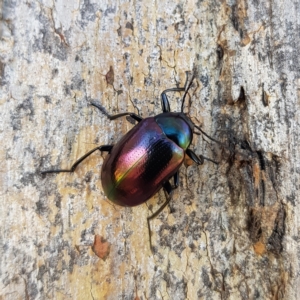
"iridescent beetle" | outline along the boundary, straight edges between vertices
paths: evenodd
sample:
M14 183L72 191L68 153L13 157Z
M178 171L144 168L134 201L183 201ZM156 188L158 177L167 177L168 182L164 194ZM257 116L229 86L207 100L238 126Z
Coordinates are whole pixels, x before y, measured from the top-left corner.
M172 191L179 186L179 169L184 160L185 155L189 156L193 161L199 165L203 163L205 159L216 162L201 155L197 156L192 150L188 148L192 141L193 137L193 133L200 134L194 131L195 127L203 134L212 140L217 142L198 127L191 120L183 111L185 98L194 78L194 76L187 88L188 76L185 85L182 89L178 87L164 90L161 95L161 102L163 113L153 117L144 118L134 113L127 112L115 115L109 115L101 105L93 102L91 104L96 107L111 120L125 116L129 116L133 119L138 122L119 142L114 145L104 145L96 147L77 160L70 169L58 169L42 171L43 174L47 173L74 172L77 166L86 158L96 151L104 151L108 153L103 163L101 175L102 186L107 198L116 204L123 206L135 206L144 203L162 188L163 188L167 196L167 200L157 211L147 218L151 251L152 250L150 220L156 217L168 204L171 199ZM181 112L170 112L170 107L166 92L179 92L185 91L182 101ZM174 181L174 186L168 181L173 177Z

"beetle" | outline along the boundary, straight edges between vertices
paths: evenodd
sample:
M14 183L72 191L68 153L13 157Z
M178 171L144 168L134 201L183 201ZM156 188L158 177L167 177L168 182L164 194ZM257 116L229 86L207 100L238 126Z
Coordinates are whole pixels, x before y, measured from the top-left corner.
M161 99L162 113L152 117L144 118L132 112L126 112L115 115L110 115L106 111L100 104L93 102L90 103L107 116L111 121L127 115L139 123L137 124L114 145L104 145L96 147L77 160L70 169L53 169L42 171L42 174L49 173L74 172L77 166L85 159L97 150L108 153L104 160L101 173L101 180L103 189L107 198L114 203L121 206L135 206L144 203L162 188L164 189L166 196L166 201L157 211L147 218L150 246L152 251L150 220L154 218L167 206L170 201L173 190L177 188L179 184L179 169L183 162L185 155L189 156L196 164L201 165L205 159L217 164L218 163L201 155L196 155L189 147L193 139L193 133L200 134L194 131L195 128L207 137L218 143L218 142L205 133L200 127L195 125L187 115L183 112L185 99L194 79L194 74L188 86L188 73L184 87L177 87L164 90L161 94ZM166 92L182 92L185 91L182 101L180 112L171 112L169 103ZM172 177L174 181L174 186L169 182Z

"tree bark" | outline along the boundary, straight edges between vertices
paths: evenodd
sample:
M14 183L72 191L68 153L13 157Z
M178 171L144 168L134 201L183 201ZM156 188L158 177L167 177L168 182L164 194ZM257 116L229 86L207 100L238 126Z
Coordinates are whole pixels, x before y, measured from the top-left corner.
M0 53L1 94L0 101L1 172L0 233L0 299L273 299L297 299L299 294L299 198L298 194L300 162L299 141L299 96L300 82L299 53L299 2L294 0L254 1L178 1L73 1L67 0L47 1L3 0L2 7ZM117 207L108 201L102 190L100 174L105 154L95 153L78 166L75 172L41 175L41 171L53 168L68 168L80 157L98 145L115 144L133 125L123 119L109 121L103 113L90 105L92 101L99 103L111 114L129 111L145 117L161 114L160 93L165 89L184 85L186 71L196 77L190 90L185 109L195 123L220 143L215 143L204 135L195 135L191 147L196 153L218 161L218 166L207 160L201 167L194 164L180 167L180 187L175 191L171 203L151 224L154 252L150 252L147 218L166 201L162 190L143 205L131 208ZM172 111L180 111L183 93L168 94Z

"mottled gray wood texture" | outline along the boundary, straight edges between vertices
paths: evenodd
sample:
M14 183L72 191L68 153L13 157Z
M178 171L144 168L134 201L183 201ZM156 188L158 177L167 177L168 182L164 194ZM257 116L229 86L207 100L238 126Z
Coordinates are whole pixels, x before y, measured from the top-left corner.
M3 0L1 8L1 60L0 135L1 139L0 206L0 299L268 299L297 299L300 293L299 270L299 137L299 0L250 1L169 0L153 1L76 1L66 0L48 1ZM180 185L170 205L159 217L152 221L154 254L150 252L146 218L162 204L165 195L161 192L143 205L133 208L116 207L106 200L101 186L100 172L105 154L96 153L79 166L74 174L41 175L40 170L52 168L67 168L79 157L97 145L114 143L133 126L125 118L111 122L99 111L90 105L90 101L98 101L111 113L131 111L146 117L161 113L160 94L162 90L184 84L186 71L196 70L198 74L190 92L186 109L194 121L210 135L221 141L220 146L203 136L195 136L192 147L195 152L220 161L218 166L208 162L201 166L182 167L180 171ZM170 95L171 109L180 111L182 93Z

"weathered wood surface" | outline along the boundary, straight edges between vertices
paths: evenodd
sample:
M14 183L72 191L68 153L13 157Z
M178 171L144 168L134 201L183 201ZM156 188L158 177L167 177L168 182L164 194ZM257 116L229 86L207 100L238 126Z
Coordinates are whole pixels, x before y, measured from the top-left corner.
M300 296L299 265L299 174L300 166L299 137L299 2L294 0L254 1L143 1L33 1L3 0L2 4L1 35L1 76L0 119L1 154L0 251L0 299L296 299ZM155 255L150 253L146 219L164 200L163 192L156 195L144 205L133 208L115 207L105 199L100 182L100 171L104 155L96 152L73 173L41 176L39 171L53 167L67 168L79 157L97 145L114 143L133 126L124 119L110 122L98 111L89 105L90 101L98 101L112 113L132 111L146 117L160 113L160 94L162 90L184 83L186 72L195 69L199 72L190 93L188 108L194 122L223 143L219 146L202 136L196 136L192 147L196 152L220 161L218 166L208 162L201 166L181 167L180 185L169 208L152 222ZM172 110L180 110L180 94L170 95Z

